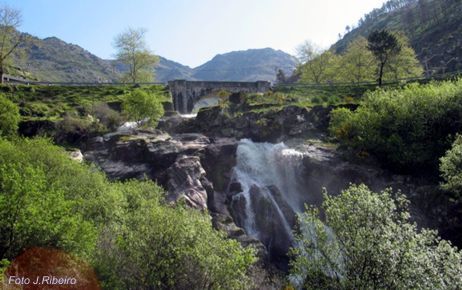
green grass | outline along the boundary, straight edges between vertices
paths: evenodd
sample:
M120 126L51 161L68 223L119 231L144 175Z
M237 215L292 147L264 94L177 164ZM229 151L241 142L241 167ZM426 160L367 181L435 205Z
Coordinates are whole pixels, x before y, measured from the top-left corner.
M133 85L117 86L72 86L20 85L1 85L0 92L19 106L23 120L39 120L48 119L53 121L62 119L63 115L67 113L79 115L86 115L92 106L97 103L106 103L121 102L125 96L135 89ZM142 86L140 88L149 92L154 93L162 97L164 102L171 102L171 99L164 86L156 85Z

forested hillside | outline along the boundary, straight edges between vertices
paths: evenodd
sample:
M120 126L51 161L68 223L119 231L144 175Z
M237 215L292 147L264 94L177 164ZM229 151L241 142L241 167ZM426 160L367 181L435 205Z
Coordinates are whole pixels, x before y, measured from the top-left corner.
M458 0L390 0L380 8L375 9L360 19L357 25L353 27L347 26L345 36L331 47L338 53L345 51L349 43L360 36L367 37L372 31L384 29L404 32L409 39L413 48L416 52L418 58L424 67L426 76L455 72L460 72L462 68L462 1Z

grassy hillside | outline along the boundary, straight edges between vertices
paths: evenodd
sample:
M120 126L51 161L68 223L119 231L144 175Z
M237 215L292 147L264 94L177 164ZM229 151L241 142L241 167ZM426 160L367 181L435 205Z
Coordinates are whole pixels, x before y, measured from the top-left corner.
M120 106L120 103L126 95L136 88L130 85L124 86L27 86L20 86L1 86L0 89L7 97L19 105L21 114L23 120L38 120L43 119L56 120L60 120L66 113L82 115L90 111L92 106L99 103L106 103L116 108ZM141 89L163 96L165 102L169 102L170 98L168 93L163 86L142 86Z
M384 4L382 8L373 10L359 21L358 26L347 32L342 39L332 46L338 52L343 52L351 41L360 36L366 36L371 32L375 30L385 29L395 31L403 31L411 41L411 44L417 54L418 58L423 65L427 76L462 71L462 1L458 0L390 0Z
M63 82L111 82L117 80L119 74L114 69L110 63L97 57L79 46L67 43L55 37L41 39L28 35L28 41L22 44L15 57L14 65L29 73L28 78L42 81Z

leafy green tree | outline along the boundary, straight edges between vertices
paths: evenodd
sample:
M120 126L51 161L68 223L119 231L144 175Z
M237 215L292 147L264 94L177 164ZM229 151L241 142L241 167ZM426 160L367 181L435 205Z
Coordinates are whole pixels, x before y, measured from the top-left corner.
M340 64L339 68L340 68L341 77L342 81L354 83L369 82L374 80L374 66L375 60L373 55L367 47L367 40L363 37L357 37L348 47L344 55L341 56Z
M390 58L396 55L400 52L401 48L398 40L396 36L389 32L385 30L376 31L371 32L368 38L368 49L372 52L376 59L378 63L377 73L377 77L378 85L382 86L383 77L385 65L389 62Z
M155 79L154 72L154 66L160 59L148 49L145 40L145 36L146 30L142 29L138 29L128 28L126 31L116 36L114 43L114 46L117 51L116 56L117 60L128 66L128 71L124 76L122 80L128 82L134 83L145 82L151 82Z
M392 81L396 82L401 79L410 78L418 78L422 76L423 72L423 67L417 58L416 54L409 42L409 39L402 33L394 33L395 37L398 39L399 45L401 49L397 54L391 55L389 60L384 69L384 79L388 81Z
M20 118L19 110L18 106L8 99L2 95L0 95L0 135L5 137L14 135L17 133L18 125Z
M455 194L459 197L462 196L462 136L458 135L452 146L440 160L440 169L441 175L445 182L442 184L442 188L451 192Z
M318 84L332 82L336 81L337 77L338 60L338 56L330 51L325 51L311 60L302 65L298 68L301 73L301 81L305 82Z
M300 284L307 289L457 289L462 287L462 253L446 241L440 239L435 231L425 229L419 230L415 223L411 223L408 208L408 202L404 196L398 193L395 198L389 189L378 193L371 192L365 185L352 185L338 196L326 196L322 206L326 221L322 223L319 210L309 210L299 216L300 232L297 236L297 247L291 250L294 258L291 264L291 277L294 284Z
M19 46L24 40L24 35L19 33L17 29L20 25L22 20L21 13L19 10L12 8L5 4L0 5L0 82L3 83L4 79L4 74L7 67L11 65L11 57L13 53Z
M143 120L148 118L151 125L155 126L164 113L164 109L161 100L162 102L163 97L162 96L139 89L136 89L126 96L123 102L123 111L133 120L140 124Z

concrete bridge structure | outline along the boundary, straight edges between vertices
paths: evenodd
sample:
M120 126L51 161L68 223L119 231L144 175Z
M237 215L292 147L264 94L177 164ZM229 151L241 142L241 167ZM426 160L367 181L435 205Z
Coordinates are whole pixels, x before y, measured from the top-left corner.
M196 81L174 80L168 82L168 86L171 93L175 110L182 114L186 114L191 113L196 103L204 96L209 96L222 90L225 90L231 93L241 92L248 93L262 93L268 91L271 87L271 83L266 81L246 82L211 81Z

